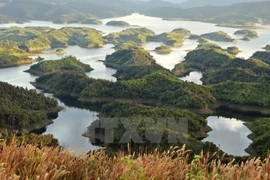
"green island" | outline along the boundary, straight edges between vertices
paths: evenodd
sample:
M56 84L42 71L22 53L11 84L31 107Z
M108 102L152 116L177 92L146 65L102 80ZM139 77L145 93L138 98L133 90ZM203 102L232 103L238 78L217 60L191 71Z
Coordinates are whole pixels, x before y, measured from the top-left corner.
M125 27L129 27L130 25L130 24L124 21L110 21L106 23L106 25L111 26L116 26Z
M242 51L237 47L235 46L231 46L233 47L228 47L226 50L227 52L231 54L236 55Z
M201 37L211 40L215 41L228 42L237 42L237 40L231 37L231 36L226 33L222 31L219 31L217 32L202 34Z
M31 66L29 70L25 71L32 74L40 76L42 75L51 73L62 70L68 71L85 72L89 72L93 70L88 64L84 64L74 57L70 56L67 56L67 57L60 59L62 60L47 61L43 61L39 62L36 64Z
M164 54L165 52L165 54L168 53L172 52L173 51L170 47L165 45L161 45L161 46L155 48L154 52L155 50L155 52Z
M131 42L137 44L142 44L146 42L148 36L152 36L156 34L151 30L146 28L129 28L120 32L111 33L105 36L104 39L108 41L110 43L116 44L119 43Z
M23 88L15 87L7 83L0 82L0 110L1 108L0 117L0 129L1 133L5 133L6 129L10 133L15 133L17 130L19 134L25 132L27 133L45 127L53 122L51 117L56 115L62 108L58 106L58 104L56 100L46 97L42 94L38 94L35 90L27 90Z
M187 30L183 28L178 28L180 29L175 29L171 32L168 32L153 36L148 36L147 41L154 42L162 42L166 45L171 46L178 47L182 46L184 41L185 41L186 37L186 36L191 34L190 31Z
M241 40L249 41L254 38L258 38L259 37L257 32L253 30L248 30L244 29L246 30L239 30L234 33L236 35L242 35L243 37L243 39Z
M268 50L266 51L270 51L270 45L266 45L263 49Z

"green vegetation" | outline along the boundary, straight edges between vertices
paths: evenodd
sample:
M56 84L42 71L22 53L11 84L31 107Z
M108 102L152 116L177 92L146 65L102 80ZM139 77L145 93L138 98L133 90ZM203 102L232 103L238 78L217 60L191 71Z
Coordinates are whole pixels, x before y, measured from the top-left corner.
M62 70L68 71L85 72L89 72L92 70L94 70L89 66L91 65L81 63L79 60L74 57L70 56L66 57L61 59L62 60L48 61L42 61L36 64L31 66L29 70L27 70L27 72L40 76L46 74Z
M126 27L130 26L130 24L124 21L110 21L106 23L106 25L113 26L117 26Z
M146 28L130 28L125 30L124 30L120 32L112 33L111 33L104 37L108 42L116 44L118 43L131 42L137 44L142 44L146 42L148 36L152 36L156 34L153 31Z
M35 62L36 60L27 57L29 55L39 53L43 50L54 48L63 48L69 45L77 45L84 48L91 48L102 47L105 42L102 36L103 33L94 29L86 28L63 28L58 30L47 27L28 27L24 28L16 27L11 27L11 28L0 30L0 67L6 67ZM57 49L55 53L58 54L63 54L65 53L63 49Z
M210 41L204 41L202 40L198 46L197 48L200 49L198 48L211 49L222 49L220 46L214 43L208 42Z
M163 33L159 35L151 36L149 36L147 40L150 41L158 42L162 42L167 45L177 47L182 46L184 41L185 41L186 37L186 36L190 34L190 31L187 30L182 28L178 28L180 29L176 29L171 32Z
M144 14L146 15L165 18L166 19L179 20L187 20L207 22L218 24L222 26L226 26L240 28L254 28L258 24L269 24L270 20L269 13L270 3L266 1L250 3L244 3L234 4L230 6L217 7L215 6L208 6L195 8L185 9L174 7L164 7L154 8L147 10ZM195 6L199 3L194 3Z
M266 51L270 51L270 45L266 45L263 49L268 50Z
M199 48L195 50L190 52L189 52L185 58L186 59L185 62L188 67L201 70L216 69L217 69L223 66L236 58L236 57L227 53L220 49L212 48L213 49L203 48Z
M223 82L228 80L232 81L245 82L254 82L259 80L263 77L269 76L270 74L270 70L269 65L260 60L256 59L248 59L248 60L237 58L220 68L216 70L214 70L206 71L203 75L202 81L206 84L215 84Z
M262 157L267 157L269 154L270 145L269 142L269 132L270 118L258 118L253 122L251 127L250 127L253 133L252 138L253 142L252 143L248 149L250 150L252 155L258 155L258 154Z
M134 124L138 125L136 132L144 140L143 144L140 144L141 147L145 145L150 145L152 141L145 136L147 130L151 132L151 136L161 137L161 143L157 145L160 149L168 149L172 144L168 144L168 135L186 138L192 140L192 142L196 141L196 138L202 138L208 135L203 132L207 124L206 120L202 117L191 112L187 110L183 110L166 108L154 107L133 103L122 103L116 101L102 106L101 115L102 117L119 118L125 117L127 119L123 119L118 126L114 128L114 143L116 146L123 136L125 132L124 126L127 127L127 125L134 126ZM88 128L88 131L84 135L90 138L93 138L93 133L97 132L103 134L98 127L100 122L104 121L108 127L114 127L115 121L101 118L91 124ZM179 140L173 145L182 145L183 142L179 142ZM183 127L182 131L179 131L179 127ZM166 128L166 122L167 120L169 125ZM185 118L185 122L180 120L182 119ZM112 144L105 146L114 146ZM134 149L136 145L134 143L133 147ZM184 130L186 125L186 131ZM102 139L99 140L102 142Z
M215 41L228 42L235 42L238 40L234 39L226 33L222 31L218 31L220 32L206 33L208 34L202 34L201 37L211 40Z
M258 51L254 53L251 58L254 58L259 59L268 64L270 64L270 52L268 51Z
M155 48L155 52L162 53L169 53L173 50L168 46L162 45L160 46Z
M124 50L127 49L125 50L134 49L142 48L139 44L135 44L131 42L122 42L124 43L119 43L114 46L114 49L119 50Z
M165 74L172 74L170 71L157 64L153 63L150 65L132 66L125 66L125 67L118 70L114 75L117 79L121 80L125 80L138 79L143 77L149 74L156 72L161 72Z
M14 132L17 130L20 132L26 131L27 132L37 129L42 129L40 128L45 127L52 122L48 116L52 113L57 113L60 109L56 100L46 97L42 94L37 94L36 91L32 90L29 91L22 88L12 86L6 83L0 82L1 86L0 87L0 126L2 133L6 128L10 132Z
M233 34L238 35L242 35L243 37L242 41L243 40L244 40L248 41L254 38L258 38L258 33L256 31L252 30L239 30L237 31Z
M155 61L151 55L145 50L141 48L137 48L139 49L129 49L119 50L114 53L111 55L107 55L106 59L104 62L105 65L109 67L112 67L116 69L120 69L127 66L135 66L146 65L150 65L155 62Z
M103 22L99 20L95 17L93 15L80 13L78 12L69 12L71 13L63 14L62 14L58 17L54 19L53 18L53 23L62 24L75 24L73 23L80 24L94 24L101 25L102 23Z
M63 28L58 30L47 27L28 27L24 28L16 27L11 27L0 32L0 40L6 43L2 46L8 46L13 45L13 49L18 49L18 47L20 51L34 52L52 48L66 47L69 45L78 45L85 48L90 48L99 47L103 46L104 42L102 35L103 33L94 29L88 28Z
M227 52L231 54L236 55L240 52L241 52L239 48L235 46L231 47L228 47L226 50Z
M41 88L59 95L63 94L74 95L81 101L94 102L99 101L104 102L108 102L116 99L131 100L135 102L147 102L151 104L166 104L181 108L207 109L208 104L215 102L215 99L212 95L209 88L200 86L193 83L183 82L171 74L162 72L156 72L147 75L141 78L124 81L112 82L104 80L95 80L87 77L86 75L72 72L58 72L43 76L37 79L34 85Z
M270 106L270 98L268 93L270 89L269 83L267 81L265 82L239 82L227 81L213 86L213 91L214 95L217 99L217 100L229 102L235 104L266 107L269 108Z

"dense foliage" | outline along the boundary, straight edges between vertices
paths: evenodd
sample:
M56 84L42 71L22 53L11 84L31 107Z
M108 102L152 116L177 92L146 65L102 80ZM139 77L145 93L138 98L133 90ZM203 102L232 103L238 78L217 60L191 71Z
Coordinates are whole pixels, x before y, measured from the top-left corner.
M104 38L109 42L114 43L118 43L129 42L141 44L146 42L148 36L152 36L156 34L153 31L146 28L129 28L120 32L111 33L105 36Z
M213 86L213 92L218 101L219 100L229 102L234 104L247 105L255 106L270 107L270 98L269 93L268 93L270 89L269 82L265 81L261 82L239 82L227 81Z
M29 72L32 74L39 75L39 76L50 73L62 70L71 71L88 72L92 70L92 69L89 64L84 64L77 59L76 58L76 57L69 56L67 57L60 59L62 60L48 61L42 61L36 64L31 66L29 70L26 71Z
M268 64L270 64L270 52L268 51L259 51L255 52L252 56L252 58L260 59L261 60Z
M8 47L12 45L13 49L17 49L19 48L18 52L25 51L30 52L53 48L66 47L69 45L78 45L85 48L90 48L103 46L104 42L102 36L102 32L94 29L88 28L64 28L57 30L52 28L46 27L27 27L23 28L19 27L12 27L7 29L0 31L0 40L6 42L0 44L2 48ZM15 51L13 50L12 54Z
M228 42L235 42L238 40L234 39L226 33L222 31L218 31L220 32L206 33L208 34L202 34L201 37L203 37L207 39L215 41Z
M227 64L216 70L214 70L206 71L203 75L202 81L206 84L214 84L226 81L228 80L242 82L253 82L257 81L263 77L269 77L270 73L270 70L269 65L260 60L252 58L247 60L246 60L238 58L232 61L231 61Z
M119 26L126 27L130 26L130 24L124 21L110 21L106 23L106 25L113 26Z
M182 28L178 28L180 29L176 29L171 32L168 32L153 36L149 36L147 40L150 41L158 42L162 42L167 45L172 46L178 47L183 45L184 40L185 42L186 36L187 35L191 34L189 33L191 32L187 30Z
M269 135L270 127L270 118L258 118L260 119L256 119L251 128L254 134L252 139L253 141L251 145L250 146L252 153L252 154L256 155L260 155L262 157L266 157L269 155L269 151L270 147L269 141L270 133Z
M104 64L107 66L112 67L118 69L128 66L133 66L150 65L155 62L155 61L151 55L145 50L141 48L136 48L138 49L125 49L119 50L115 52L111 55L107 55Z
M219 7L213 6L209 6L194 8L187 9L183 9L175 7L164 7L154 8L150 9L143 14L160 17L168 19L181 19L197 21L209 22L219 24L223 26L227 26L240 28L247 27L253 27L257 23L269 24L270 20L269 13L270 3L266 1L261 1L263 2L249 3L240 4L236 4L229 6ZM198 5L195 2L194 5Z
M58 112L59 110L58 104L56 100L46 97L42 94L35 93L37 92L33 90L28 91L22 88L12 86L6 83L0 82L0 122L0 126L2 130L5 128L16 131L16 129L21 130L28 127L32 125L41 124L45 123L47 125L49 119L48 114L52 112Z

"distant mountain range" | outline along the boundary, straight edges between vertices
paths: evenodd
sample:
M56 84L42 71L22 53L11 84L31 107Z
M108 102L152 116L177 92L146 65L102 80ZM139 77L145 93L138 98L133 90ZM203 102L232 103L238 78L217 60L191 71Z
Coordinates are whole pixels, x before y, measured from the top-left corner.
M0 0L0 23L19 22L23 22L29 20L41 20L66 23L87 22L96 22L91 20L97 18L109 18L123 16L136 12L152 16L155 16L165 18L177 18L210 22L219 23L238 23L242 24L263 22L267 24L270 20L270 2L258 2L259 0L228 0L224 1L210 0L187 0L183 2L185 0L153 0L149 1L127 0L56 0ZM256 1L252 3L235 4L228 6L221 6L234 3L250 2L251 1ZM195 6L206 6L204 7L194 7ZM195 8L186 8L188 7L193 7Z

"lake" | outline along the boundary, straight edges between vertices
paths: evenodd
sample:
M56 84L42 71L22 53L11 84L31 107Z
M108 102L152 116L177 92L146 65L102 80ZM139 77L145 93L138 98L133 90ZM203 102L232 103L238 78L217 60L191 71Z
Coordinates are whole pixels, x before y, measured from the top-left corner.
M61 145L72 148L78 152L87 151L96 148L89 142L88 138L81 136L92 122L97 119L97 112L89 110L69 106L58 99L59 103L65 108L60 112L58 118L54 120L54 124L48 126L46 130L45 134L53 134L59 141ZM237 155L247 155L244 151L248 146L251 141L246 136L251 133L243 124L243 121L239 121L235 119L229 119L222 117L209 117L207 119L210 127L214 130L209 133L209 137L205 139L219 145L221 149L230 154ZM238 29L222 27L218 27L214 24L190 21L165 21L160 18L150 17L138 14L134 14L124 17L102 20L104 24L109 21L114 20L123 20L135 26L139 26L148 28L152 30L157 34L170 31L177 28L185 28L189 30L194 34L200 34L218 31L223 31L240 40L241 37L232 35ZM86 74L90 77L117 81L112 75L117 71L106 67L98 60L104 60L106 55L114 53L113 45L108 44L101 48L91 49L84 49L74 45L64 49L67 53L66 55L46 54L40 55L47 60L55 60L67 55L72 55L77 57L84 63L90 64L94 70ZM146 43L144 46L156 60L157 63L170 70L178 63L184 60L184 58L188 51L194 49L199 44L194 40L185 40L183 47L171 48L174 50L169 54L159 54L153 51L157 47L163 43ZM259 38L253 40L249 42L239 40L235 43L214 42L225 48L231 46L238 46L242 52L238 54L238 57L248 58L256 51L261 50L266 44L270 43L270 33L269 29L256 30L259 34ZM16 67L12 67L4 69L0 69L0 81L4 81L17 86L26 87L31 90L35 88L29 83L33 81L38 77L22 72L29 69L30 65L23 65ZM88 27L100 30L107 34L111 32L117 32L126 29L126 27L115 27L103 25L59 24L55 24L51 22L35 21L22 24L0 24L0 28L7 28L13 26L18 26L22 27L29 26L47 26L58 29L64 27ZM192 72L188 75L180 79L201 84L200 78L203 76L200 72ZM55 51L55 49L52 49L44 52L50 52ZM45 95L53 97L50 93Z

